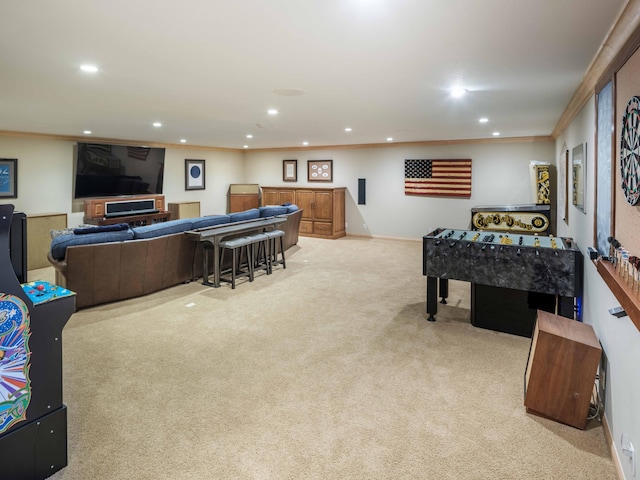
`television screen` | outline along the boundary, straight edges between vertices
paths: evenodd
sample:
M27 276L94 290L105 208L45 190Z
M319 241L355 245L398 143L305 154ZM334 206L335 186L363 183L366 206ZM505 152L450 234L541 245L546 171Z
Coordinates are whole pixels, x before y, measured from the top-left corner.
M161 194L163 186L163 175L165 152L165 148L158 148L82 143L78 143L75 184L75 198L147 194Z

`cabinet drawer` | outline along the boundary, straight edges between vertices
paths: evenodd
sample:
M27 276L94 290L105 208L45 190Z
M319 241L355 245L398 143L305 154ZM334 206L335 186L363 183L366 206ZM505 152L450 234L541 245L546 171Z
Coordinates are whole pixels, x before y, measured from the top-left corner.
M300 224L299 233L302 234L312 234L313 232L313 222L309 221L301 220Z
M314 234L331 236L333 233L333 227L332 223L323 222L319 222L315 221L314 224L313 232Z

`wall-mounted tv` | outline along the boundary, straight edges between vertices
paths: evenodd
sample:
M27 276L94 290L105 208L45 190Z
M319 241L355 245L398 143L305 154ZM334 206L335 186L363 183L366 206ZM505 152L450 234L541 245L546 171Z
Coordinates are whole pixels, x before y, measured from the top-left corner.
M161 194L163 189L163 177L165 153L165 149L161 148L83 143L78 143L75 176L75 198L151 194Z

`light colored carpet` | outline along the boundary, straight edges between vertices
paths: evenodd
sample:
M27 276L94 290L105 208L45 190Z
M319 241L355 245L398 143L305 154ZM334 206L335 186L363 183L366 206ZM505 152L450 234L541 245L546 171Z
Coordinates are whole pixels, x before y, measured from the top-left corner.
M195 282L137 299L83 310L73 315L64 330L64 402L68 407L69 465L51 478L59 480L148 479L616 479L599 421L591 421L585 431L527 414L523 405L523 379L530 339L477 328L469 324L469 284L452 282L450 304L441 307L435 324L426 321L421 242L348 237L334 241L304 238L288 252L286 271L279 267L271 276L258 275L253 283L243 280L233 291L227 283L217 290Z

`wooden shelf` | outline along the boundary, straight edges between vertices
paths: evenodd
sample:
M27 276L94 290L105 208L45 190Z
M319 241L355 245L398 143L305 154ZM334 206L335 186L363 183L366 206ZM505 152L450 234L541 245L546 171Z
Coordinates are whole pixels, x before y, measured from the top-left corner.
M165 222L171 220L171 212L168 211L158 212L159 213L136 215L132 215L115 217L87 218L84 219L85 223L92 225L103 226L124 223L128 223L131 227L150 225L155 223Z
M638 330L640 331L640 292L634 290L618 273L610 262L598 258L595 262L598 273L599 273Z

